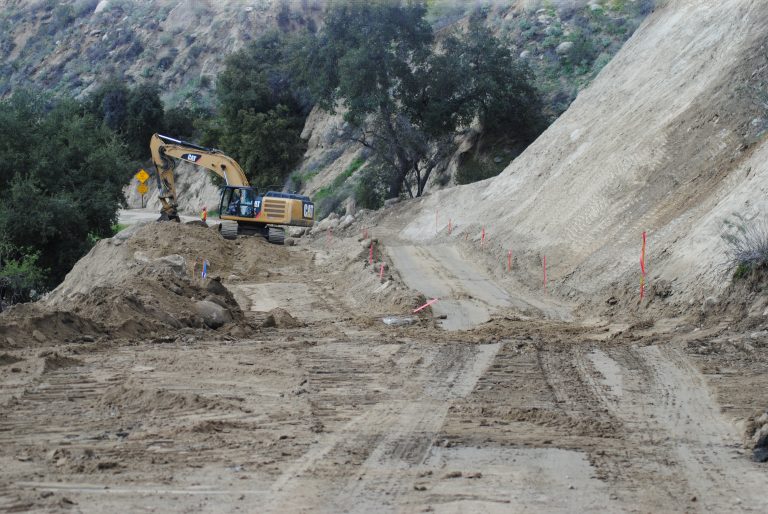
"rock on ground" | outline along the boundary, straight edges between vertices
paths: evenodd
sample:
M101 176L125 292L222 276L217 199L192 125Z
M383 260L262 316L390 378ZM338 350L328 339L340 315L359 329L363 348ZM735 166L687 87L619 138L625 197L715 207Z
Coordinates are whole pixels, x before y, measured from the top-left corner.
M231 322L232 318L228 310L220 305L211 301L203 300L195 303L194 310L203 320L208 327L214 329L218 328L229 322Z
M269 314L262 324L263 327L268 328L295 328L303 326L303 323L297 320L287 311L281 308L275 308L269 312Z

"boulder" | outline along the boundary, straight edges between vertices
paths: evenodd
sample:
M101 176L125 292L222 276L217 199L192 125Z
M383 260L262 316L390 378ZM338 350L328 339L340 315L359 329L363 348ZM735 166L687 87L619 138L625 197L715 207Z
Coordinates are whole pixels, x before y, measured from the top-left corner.
M556 53L559 55L564 55L571 51L574 45L574 43L569 41L567 41L560 43L556 48Z
M355 216L357 212L357 205L354 197L349 197L343 202L343 206L345 210L345 215L351 215Z
M202 318L204 323L210 328L215 329L220 327L232 320L230 313L227 309L211 301L203 300L195 303L194 308L195 312Z
M752 436L753 450L753 460L757 462L768 462L768 413L765 413L756 419L755 422L757 426L754 435Z
M228 289L223 285L219 276L212 276L206 286L206 290L216 295L225 296L225 297L229 295Z
M663 299L667 298L673 294L672 284L668 280L659 279L651 284L651 293L655 296Z
M338 217L332 217L330 216L319 222L312 230L311 233L316 233L326 231L330 229L334 229L338 226L339 222Z
M338 228L341 230L345 229L351 225L355 221L354 216L350 215L346 215L339 223Z
M171 268L174 272L180 275L184 275L186 272L186 260L181 255L175 254L164 256L157 259L156 258L156 262L164 264Z
M702 313L707 314L714 310L718 303L717 298L712 296L705 299L702 305Z

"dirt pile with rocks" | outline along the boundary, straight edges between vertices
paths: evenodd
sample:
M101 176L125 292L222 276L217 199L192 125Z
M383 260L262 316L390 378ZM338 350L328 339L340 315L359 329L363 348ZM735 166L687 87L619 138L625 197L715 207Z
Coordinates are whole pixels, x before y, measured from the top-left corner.
M155 336L187 330L221 329L227 332L246 325L243 313L234 297L222 283L220 278L231 271L236 245L225 240L213 229L199 226L170 223L150 223L132 227L111 238L100 241L72 270L61 285L39 302L14 307L4 314L0 328L0 339L5 346L37 344L74 341L89 342L102 335L112 338L135 338L150 335ZM203 278L203 266L207 274Z

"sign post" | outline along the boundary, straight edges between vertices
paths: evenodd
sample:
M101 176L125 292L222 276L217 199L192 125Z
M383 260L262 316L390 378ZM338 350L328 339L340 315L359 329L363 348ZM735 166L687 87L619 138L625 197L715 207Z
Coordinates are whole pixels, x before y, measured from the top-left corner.
M640 286L640 303L644 298L645 283L646 273L646 268L645 264L646 256L646 248L647 238L646 233L644 230L642 233L642 244L640 262L641 273Z
M144 196L148 191L148 187L146 182L150 177L148 173L144 169L140 169L135 176L139 183L137 190L141 196L141 207L144 208Z
M141 207L144 208L144 197L148 190L148 186L144 183L140 183L137 188L137 190L141 196Z

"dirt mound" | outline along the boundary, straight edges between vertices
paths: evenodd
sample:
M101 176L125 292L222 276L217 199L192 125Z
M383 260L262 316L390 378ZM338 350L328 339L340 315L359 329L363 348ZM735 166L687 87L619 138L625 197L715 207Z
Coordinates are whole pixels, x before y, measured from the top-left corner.
M695 309L693 313L701 325L715 326L725 317L733 320L729 325L729 329L743 332L762 329L765 323L765 317L768 313L768 267L760 266L749 270L741 276L735 276L723 273L723 280L729 282L720 295L707 297L693 303Z
M106 409L132 413L155 413L172 411L213 410L218 409L231 410L237 408L233 404L215 399L203 397L194 393L173 391L162 389L151 389L142 387L137 383L128 382L128 383L108 388L99 401L99 406Z
M63 356L54 352L43 355L43 372L46 373L55 371L64 368L82 365L83 361L69 357Z
M36 345L42 345L47 343L84 341L90 339L86 334L99 334L107 332L106 327L98 320L85 318L73 312L60 310L52 310L46 307L42 302L31 304L22 304L14 306L0 315L0 348L17 348L21 346Z
M202 329L210 325L195 308L201 302L213 303L226 314L221 317L226 321L215 326L244 324L244 316L234 297L221 282L220 275L230 273L236 245L223 239L215 229L172 223L150 223L129 228L112 238L101 241L72 269L62 284L40 302L15 307L2 315L0 327L0 339L8 346L82 341L84 335L104 334L114 338L132 338L176 332L181 329ZM205 265L206 277L201 276Z

